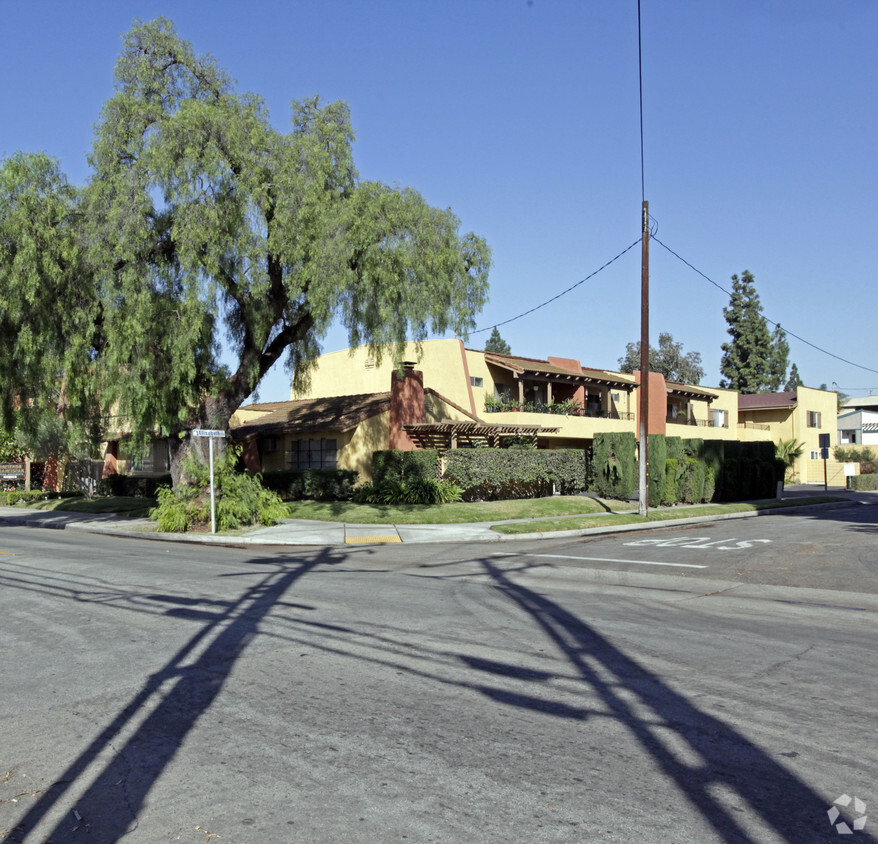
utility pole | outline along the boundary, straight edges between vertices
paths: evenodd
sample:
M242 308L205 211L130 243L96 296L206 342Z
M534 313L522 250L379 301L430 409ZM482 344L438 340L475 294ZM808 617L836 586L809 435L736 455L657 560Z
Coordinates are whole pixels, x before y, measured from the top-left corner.
M642 257L641 280L641 318L640 405L639 409L640 423L639 458L639 515L645 517L648 513L648 440L649 418L649 218L648 201L644 200L642 204Z

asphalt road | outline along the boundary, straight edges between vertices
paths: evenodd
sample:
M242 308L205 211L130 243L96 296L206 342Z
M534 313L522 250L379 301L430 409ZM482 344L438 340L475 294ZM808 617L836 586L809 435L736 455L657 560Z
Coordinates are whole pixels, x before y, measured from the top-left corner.
M878 632L874 510L850 508L831 518L784 516L573 541L474 546L421 546L243 551L9 527L0 533L0 835L13 842L392 842L754 841L826 842L840 839L826 812L843 793L878 807L878 753L874 727ZM872 818L865 829L842 841L875 842ZM853 824L858 815L853 798L835 821Z

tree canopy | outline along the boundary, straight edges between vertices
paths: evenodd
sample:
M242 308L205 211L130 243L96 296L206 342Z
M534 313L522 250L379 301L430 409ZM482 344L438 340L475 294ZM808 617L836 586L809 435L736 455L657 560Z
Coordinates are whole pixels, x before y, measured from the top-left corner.
M166 19L134 25L116 65L116 92L103 106L90 159L93 174L84 189L72 188L48 156L17 154L3 162L0 181L0 332L16 339L0 349L3 408L8 416L20 395L79 424L120 415L140 443L155 434L178 435L194 427L222 427L276 361L284 360L298 383L306 379L323 335L335 320L346 327L351 345L370 344L376 356L433 332L466 334L486 299L490 251L482 238L463 233L452 211L430 207L415 190L360 179L352 158L353 132L346 103L322 104L317 97L293 102L291 132L276 131L259 96L235 93L230 80L210 57L197 55ZM221 346L235 354L231 369L221 365Z
M722 310L728 325L729 342L722 344L723 354L720 367L723 377L719 386L745 393L752 393L771 390L772 378L771 368L772 342L766 319L761 312L760 300L755 288L755 277L748 271L744 271L740 279L737 274L732 276L733 285L729 306Z
M671 333L659 333L659 348L649 347L649 366L651 371L660 373L669 381L698 385L704 376L704 371L701 365L701 355L697 352L683 353L683 344L675 342ZM641 343L637 341L626 345L626 354L618 360L621 373L631 373L640 370Z
M484 351L490 353L506 355L511 354L511 348L508 342L502 338L496 325L492 331L491 335L486 343Z

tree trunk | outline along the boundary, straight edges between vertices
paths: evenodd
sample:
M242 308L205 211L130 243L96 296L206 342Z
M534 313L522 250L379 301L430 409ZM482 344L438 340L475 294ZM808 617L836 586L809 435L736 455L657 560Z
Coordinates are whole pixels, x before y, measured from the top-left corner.
M193 437L190 432L194 429L224 430L226 436L222 438L214 438L214 459L215 463L224 453L230 443L229 434L229 420L241 401L226 394L218 397L205 399L193 413L186 430L180 432L169 440L170 470L173 488L188 482L184 463L188 457L193 456L206 465L209 458L209 442L207 437Z

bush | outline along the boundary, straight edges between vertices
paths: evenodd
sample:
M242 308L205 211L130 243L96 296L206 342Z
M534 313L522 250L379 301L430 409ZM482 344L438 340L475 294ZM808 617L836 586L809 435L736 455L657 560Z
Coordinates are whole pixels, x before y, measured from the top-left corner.
M551 494L553 485L564 494L571 494L586 489L586 452L574 449L552 450L540 450L517 448L503 449L487 448L483 449L454 449L446 452L444 477L463 488L465 500L492 500L546 496Z
M416 449L411 451L393 450L379 450L372 453L372 469L373 483L380 483L387 480L392 481L407 481L415 479L437 479L440 475L439 452L435 449Z
M635 488L635 458L636 440L633 432L597 433L593 443L591 490L602 497L623 500L630 499Z
M217 530L226 531L253 524L272 525L287 515L287 510L277 493L263 487L259 476L236 471L240 450L230 446L214 463L215 514ZM191 479L190 483L181 485L176 488L160 487L157 492L158 505L150 510L150 517L157 522L158 530L164 532L183 532L197 525L210 525L211 516L209 466L192 453L185 459L183 469L185 475Z
M298 500L337 501L351 500L354 488L360 476L355 470L331 469L306 469L304 470L282 470L263 473L261 482L265 488L277 492L284 501Z
M81 497L83 493L80 491L58 492L52 491L15 489L17 490L8 490L2 493L5 497L5 501L8 506L12 506L21 503L25 504L37 501L63 499Z
M649 507L657 507L662 503L666 477L667 448L665 435L659 434L649 434L648 439L648 457L649 465L648 502Z
M170 485L171 481L170 473L152 477L148 476L122 475L114 473L98 481L96 493L100 495L126 497L135 497L156 498L159 487Z
M849 478L850 484L850 488L854 490L865 491L871 491L878 490L878 474L863 475L853 476Z
M715 473L713 465L705 465L705 477L702 497L702 501L707 502L712 501L715 493Z
M665 506L671 506L677 503L678 499L678 478L680 470L680 461L677 458L665 460L665 479L663 493L661 500L661 504Z
M682 462L677 495L679 501L689 504L700 502L703 497L705 474L705 465L693 457L685 457Z
M838 445L834 449L833 454L837 462L846 463L859 463L861 475L865 475L878 473L878 457L870 446L859 447L853 446L847 447Z
M357 503L376 504L442 504L461 500L464 491L451 481L443 479L415 478L408 481L386 480L376 483L369 482L361 486L354 494L354 499Z

